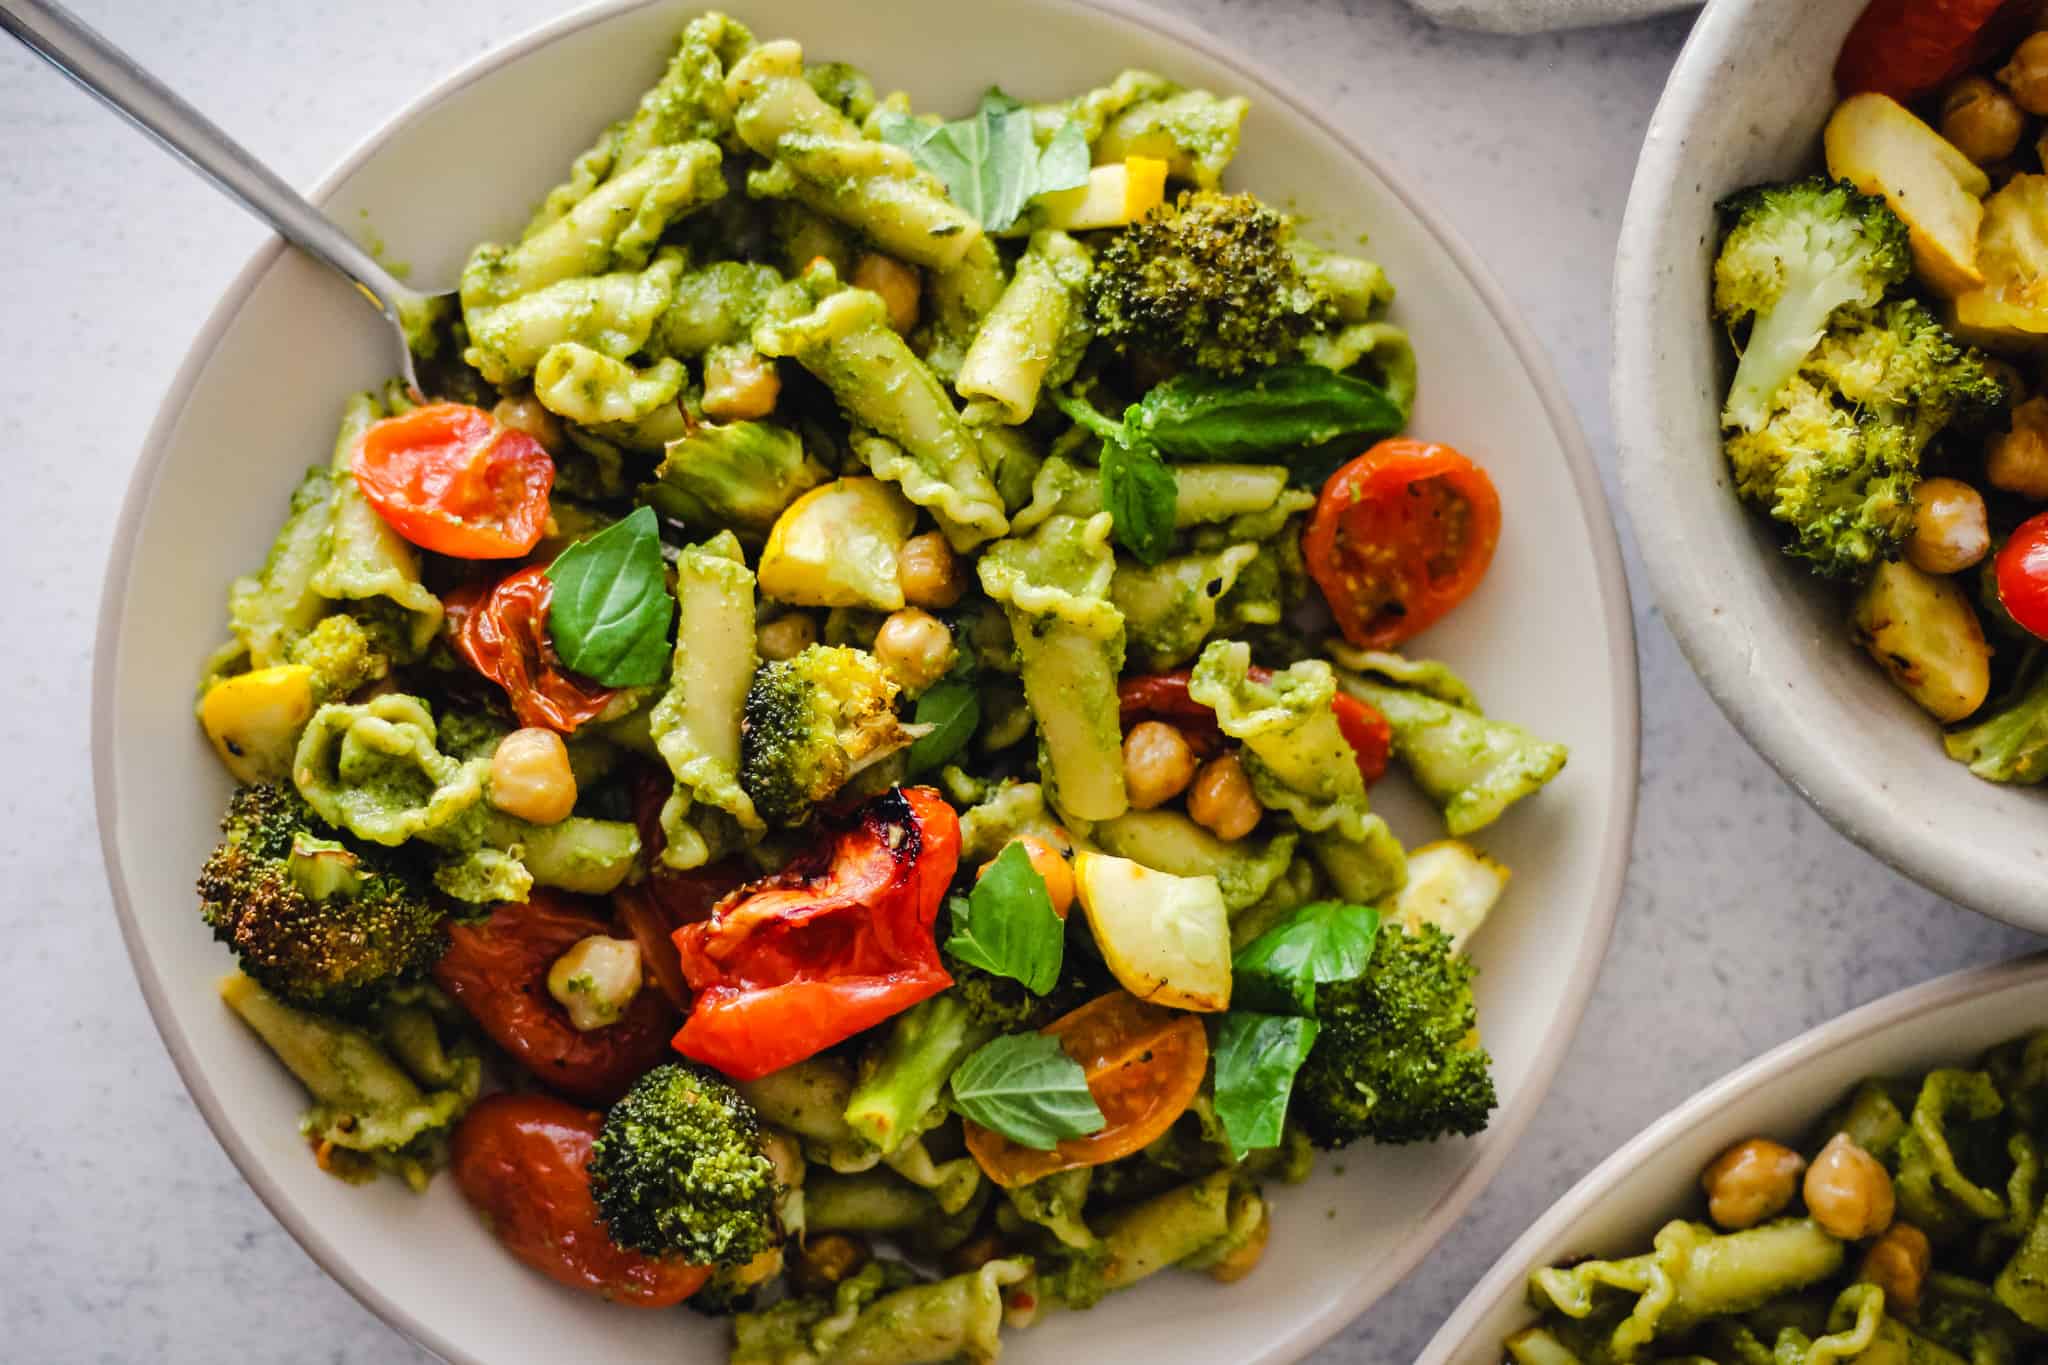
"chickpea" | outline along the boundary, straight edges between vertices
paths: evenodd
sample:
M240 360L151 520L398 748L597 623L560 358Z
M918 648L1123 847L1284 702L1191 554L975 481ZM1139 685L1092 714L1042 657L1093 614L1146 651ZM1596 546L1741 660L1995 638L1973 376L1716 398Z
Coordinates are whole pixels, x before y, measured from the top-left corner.
M2012 412L2009 431L1991 437L1986 449L1985 478L1993 487L2037 501L2048 500L2048 396L2038 396L2018 405Z
M1953 574L1973 566L1982 560L1990 548L1987 510L1982 496L1970 485L1948 477L1924 478L1916 487L1916 507L1912 532L1904 549L1907 560L1916 568L1931 574Z
M996 1233L990 1232L973 1238L957 1247L946 1255L946 1266L956 1274L968 1274L1002 1255L1004 1247Z
M967 581L957 557L941 533L934 531L914 536L903 544L898 557L898 578L905 600L913 606L945 608L956 605L966 591Z
M1702 1172L1701 1183L1709 1201L1710 1217L1722 1229L1737 1230L1754 1226L1784 1209L1792 1200L1806 1162L1795 1151L1775 1142L1761 1138L1742 1141L1721 1154Z
M886 255L871 252L863 255L856 264L851 280L853 287L877 293L884 302L890 327L899 334L906 334L916 325L919 315L920 274L915 268Z
M638 941L595 934L578 941L553 962L547 977L548 993L565 1008L573 1028L586 1032L615 1023L636 998L643 981L642 961Z
M707 416L723 421L759 419L772 413L779 397L780 381L774 362L748 346L718 346L706 353L703 364L704 380L703 411Z
M1187 804L1190 817L1223 840L1232 841L1248 835L1261 819L1262 809L1254 794L1242 764L1235 754L1226 754L1211 761L1202 767L1189 790Z
M1942 136L1980 167L2003 160L2015 151L2027 123L2023 112L2012 96L1985 77L1972 75L1961 79L1951 86L1942 99L1939 126Z
M771 1165L778 1185L786 1189L799 1188L803 1183L806 1167L798 1142L787 1134L772 1129L762 1132L760 1149Z
M1195 777L1196 765L1192 751L1178 728L1159 721L1146 721L1135 725L1125 738L1122 747L1125 784L1130 803L1136 810L1152 809L1180 795Z
M883 622L876 635L873 652L884 668L901 686L913 692L922 691L943 676L952 664L956 653L951 631L935 617L919 608L907 607L892 614Z
M1830 1235L1844 1241L1860 1240L1883 1232L1891 1223L1896 1203L1891 1178L1879 1161L1844 1133L1837 1133L1816 1155L1804 1178L1803 1193L1809 1214Z
M862 1268L871 1257L867 1246L858 1238L842 1233L829 1233L809 1237L793 1244L797 1250L790 1268L792 1283L799 1293L824 1294Z
M551 453L559 452L566 439L560 419L530 395L502 398L492 409L492 418L501 426L520 431L531 437Z
M804 613L799 612L778 617L757 627L757 651L765 661L780 661L792 658L808 647L818 642L819 634L814 618Z
M1912 1313L1918 1306L1923 1286L1931 1267L1931 1246L1926 1234L1910 1223L1894 1222L1867 1251L1858 1274L1858 1280L1877 1285L1884 1293L1888 1312Z
M2048 113L2048 33L2035 33L2020 43L2005 66L1996 73L1998 81L2007 89L2018 106L2029 113L2039 114Z
M569 815L577 799L577 787L562 737L553 730L528 726L508 734L499 742L491 761L488 786L490 804L508 814L541 826L557 823Z
M1072 868L1064 854L1049 840L1037 835L1021 835L1010 841L1023 846L1032 867L1044 881L1055 913L1065 919L1077 892ZM992 859L976 872L977 882L993 863Z

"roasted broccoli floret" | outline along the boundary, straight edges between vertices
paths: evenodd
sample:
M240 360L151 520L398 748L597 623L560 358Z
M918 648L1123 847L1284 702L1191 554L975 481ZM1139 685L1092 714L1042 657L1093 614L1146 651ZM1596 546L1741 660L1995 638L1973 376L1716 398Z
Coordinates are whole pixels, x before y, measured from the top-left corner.
M788 660L769 663L756 672L744 702L741 735L741 782L761 817L773 825L801 824L815 804L832 796L858 772L909 745L913 738L894 712L898 687L872 655L856 648L814 645Z
M1336 320L1336 308L1327 295L1304 277L1289 244L1292 221L1249 195L1190 191L1119 231L1097 252L1088 290L1089 310L1099 336L1117 347L1220 374L1233 375L1294 359L1306 337Z
M1394 1144L1433 1140L1451 1134L1468 1135L1482 1130L1496 1101L1488 1054L1476 1044L1472 964L1452 954L1448 936L1431 924L1411 933L1394 924L1382 925L1367 971L1353 981L1319 984L1316 993L1317 1038L1297 1077L1290 1116L1317 1146L1334 1149L1362 1139Z
M932 1126L933 1117L941 1116L945 1083L965 1058L997 1035L997 1027L981 1021L958 990L949 990L896 1016L850 1098L844 1117L853 1131L882 1152L891 1152Z
M778 1187L754 1109L730 1084L706 1071L682 1064L665 1064L647 1072L611 1109L593 1146L588 1168L598 1209L615 1243L653 1255L677 1254L704 1266L742 1266L779 1242L781 1229L774 1209Z
M318 817L286 783L238 788L223 820L224 838L205 863L198 882L202 914L218 938L236 952L244 971L276 996L292 1003L331 1012L349 1012L369 1003L392 985L420 977L446 944L440 925L450 906L421 874L388 849L352 845Z
M1881 200L1820 176L1783 184L1757 186L1726 198L1719 207L1727 226L1714 270L1714 311L1738 337L1741 356L1723 415L1724 425L1745 432L1757 432L1771 416L1772 401L1806 360L1839 308L1877 306L1888 289L1907 278L1911 265L1906 226Z
M383 643L353 615L338 613L323 617L312 630L292 643L287 652L288 661L312 669L312 695L316 703L339 700L363 686L389 676L391 659Z
M688 435L668 444L654 483L644 486L641 495L662 513L703 534L727 527L758 542L796 498L829 479L829 470L807 451L804 440L791 428L768 422L741 421L723 425L700 425Z

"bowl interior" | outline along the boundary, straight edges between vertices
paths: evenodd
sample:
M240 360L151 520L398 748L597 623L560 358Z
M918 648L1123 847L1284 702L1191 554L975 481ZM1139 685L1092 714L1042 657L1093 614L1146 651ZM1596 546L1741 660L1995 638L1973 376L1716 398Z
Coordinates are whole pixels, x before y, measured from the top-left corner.
M1177 24L1063 3L994 0L963 24L951 0L915 0L857 11L827 0L735 6L765 36L796 36L814 55L854 61L932 110L964 111L993 79L1021 98L1063 96L1137 65L1255 98L1235 181L1296 204L1323 241L1350 246L1364 233L1403 291L1396 315L1414 332L1425 379L1414 427L1485 459L1511 512L1496 568L1472 603L1422 644L1457 663L1496 709L1573 747L1571 766L1544 797L1480 840L1517 871L1510 905L1479 941L1482 1010L1497 1059L1503 1108L1483 1138L1426 1149L1354 1152L1307 1187L1280 1194L1280 1228L1256 1284L1231 1296L1204 1279L1169 1277L1086 1317L1055 1317L1011 1345L1019 1362L1129 1356L1239 1362L1291 1358L1334 1330L1409 1269L1485 1182L1531 1114L1575 1024L1612 920L1632 815L1636 726L1632 639L1611 527L1579 435L1532 344L1444 232L1353 148ZM559 1290L506 1258L445 1179L417 1198L388 1183L357 1190L320 1175L295 1132L298 1088L215 998L214 982L229 963L193 915L191 880L210 843L228 784L191 721L191 678L222 629L224 584L260 560L301 470L325 457L342 397L385 378L389 360L377 322L348 290L306 260L273 250L252 266L222 305L167 402L131 491L105 598L94 712L100 815L117 900L141 979L172 1053L212 1125L257 1190L318 1261L392 1323L450 1359L497 1363L602 1356L619 1362L719 1358L720 1327L687 1314L639 1315ZM654 78L691 6L679 2L608 7L558 23L461 73L373 138L320 192L336 218L375 231L425 284L451 280L473 241L512 231L573 157ZM1399 792L1388 803L1411 842L1440 835Z
M1819 168L1819 133L1834 103L1832 58L1863 0L1784 5L1764 0L1715 0L1701 18L1651 122L1616 257L1613 402L1626 501L1665 618L1706 686L1748 739L1844 833L1898 869L1952 898L2025 928L2048 932L2048 821L2037 793L1980 781L1944 755L1935 726L1849 639L1846 596L1779 554L1768 524L1734 496L1719 445L1718 418L1726 377L1725 346L1710 313L1710 269L1718 238L1714 203L1734 189Z
M1528 1273L1566 1258L1624 1256L1645 1249L1656 1229L1673 1217L1698 1217L1698 1174L1721 1150L1750 1136L1768 1136L1793 1144L1859 1081L1872 1075L1899 1074L1967 1061L1983 1050L2016 1035L2048 1025L2048 959L2037 957L2002 966L1959 973L1881 999L1810 1031L1741 1068L1658 1121L1583 1179L1511 1248L1452 1315L1417 1365L1500 1365L1503 1339L1534 1320L1524 1298Z

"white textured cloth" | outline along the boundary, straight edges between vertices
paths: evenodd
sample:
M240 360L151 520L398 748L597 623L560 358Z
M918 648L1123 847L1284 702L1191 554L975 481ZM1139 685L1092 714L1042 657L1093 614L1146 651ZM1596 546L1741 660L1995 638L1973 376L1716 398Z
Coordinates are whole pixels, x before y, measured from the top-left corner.
M1438 24L1450 27L1508 34L1522 34L1616 23L1697 6L1698 0L1409 0L1412 5Z

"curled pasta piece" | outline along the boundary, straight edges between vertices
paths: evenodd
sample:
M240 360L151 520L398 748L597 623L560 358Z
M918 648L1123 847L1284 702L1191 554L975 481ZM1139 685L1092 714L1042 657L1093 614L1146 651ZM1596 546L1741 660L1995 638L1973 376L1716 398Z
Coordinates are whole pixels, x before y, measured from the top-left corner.
M464 310L470 341L464 359L494 384L506 385L530 375L547 349L565 342L577 342L610 358L623 360L644 347L663 312L670 306L684 263L682 252L664 249L644 271L569 278L505 301Z
M643 371L576 342L563 342L549 348L538 361L533 378L535 396L546 409L583 426L641 422L676 399L686 376L681 361L666 359Z

